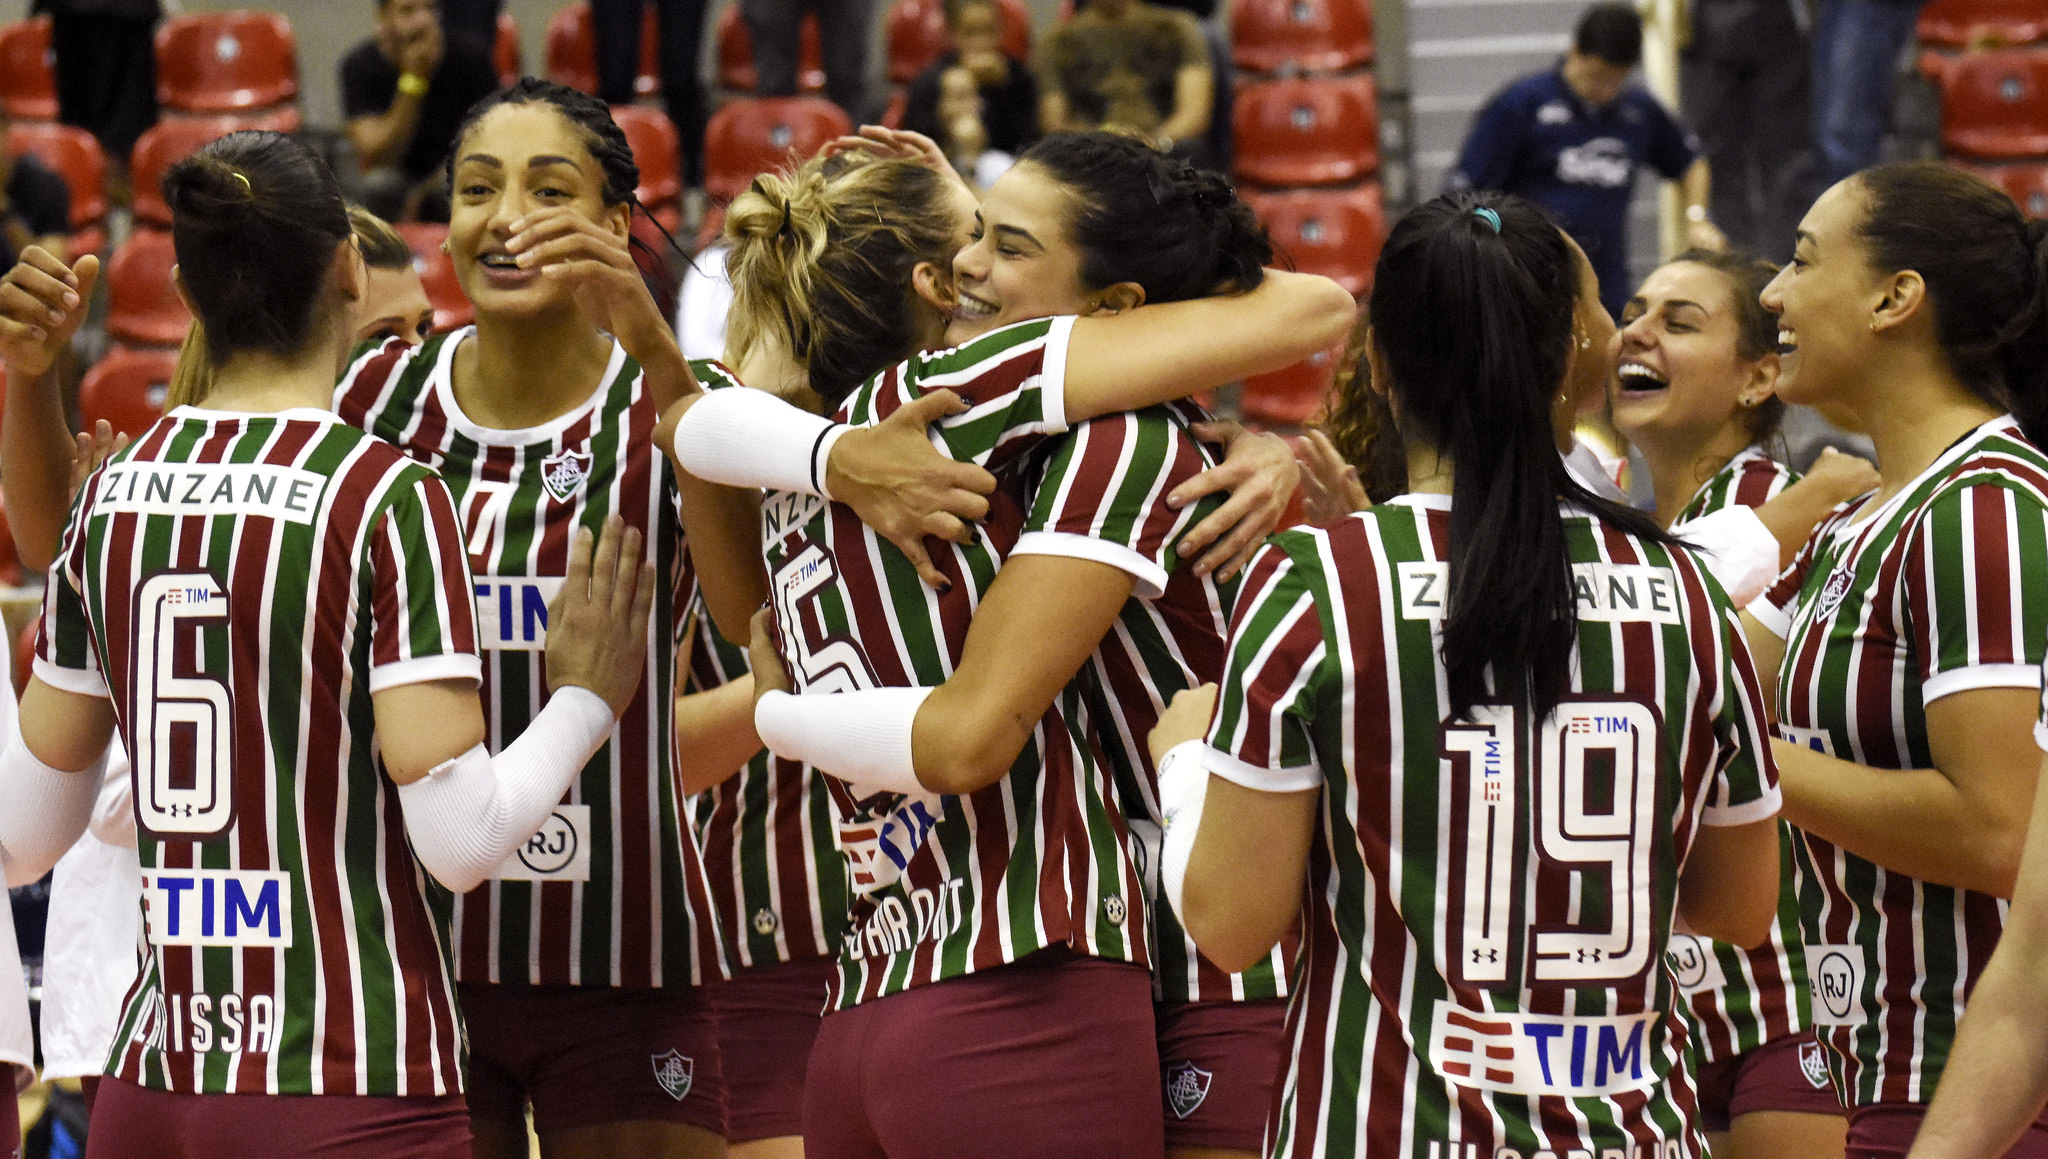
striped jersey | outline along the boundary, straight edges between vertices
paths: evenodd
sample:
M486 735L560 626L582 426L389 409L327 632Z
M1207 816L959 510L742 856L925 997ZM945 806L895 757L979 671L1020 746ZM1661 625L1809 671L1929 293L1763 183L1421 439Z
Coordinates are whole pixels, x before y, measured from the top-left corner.
M839 1009L932 982L1002 965L1044 948L1064 945L1084 954L1145 964L1144 896L1127 848L1128 834L1114 787L1088 754L1078 690L1070 684L1043 717L1006 777L970 795L909 797L887 792L856 798L846 782L828 777L856 899L827 1008ZM800 692L942 685L961 655L972 612L1019 536L1032 499L1027 490L1030 451L1066 428L1062 380L1071 318L1036 320L993 331L958 349L920 355L867 381L843 402L837 417L865 426L931 390L950 387L970 403L967 412L935 423L930 432L943 452L990 468L1000 484L973 544L942 544L933 558L952 583L944 594L924 586L909 561L845 507L802 495L770 494L763 505L763 532L781 652Z
M144 957L121 1014L107 1070L131 1083L182 1093L434 1096L460 1091L463 1049L447 943L448 895L417 865L404 830L398 797L375 751L372 692L424 681L479 678L475 625L456 509L435 473L318 409L259 415L178 408L90 477L80 492L46 594L36 673L55 688L110 698L132 769L143 883Z
M689 800L690 820L703 862L725 962L731 970L835 955L845 938L850 900L845 863L836 845L837 821L822 777L808 765L780 758L764 749L735 775ZM718 632L699 593L693 593L690 616L697 628L686 655L679 655L685 694L710 691L749 671L746 647L726 641ZM713 360L693 360L690 365L699 383L710 390L740 386L728 368Z
M1228 666L1209 736L1211 767L1322 772L1321 818L1309 857L1302 958L1288 1012L1294 1052L1267 1130L1268 1155L1486 1159L1507 1154L1701 1156L1673 983L1664 965L1682 867L1700 825L1751 823L1774 815L1779 799L1757 686L1732 608L1690 553L1645 541L1568 508L1564 522L1579 600L1572 692L1543 720L1516 705L1477 704L1467 720L1451 719L1438 650L1448 576L1449 498L1409 495L1325 529L1284 531L1260 552L1233 615Z
M1768 940L1751 950L1702 937L1675 933L1669 962L1685 996L1695 1060L1703 1066L1744 1054L1767 1043L1803 1031L1810 1025L1806 970L1799 928L1798 896L1792 882L1792 832L1781 821L1781 853L1786 880ZM1753 446L1742 451L1702 486L1674 522L1679 524L1731 506L1759 507L1799 478L1795 473Z
M1878 769L1932 768L1925 706L1946 694L1979 688L2035 686L2048 640L2048 457L2024 439L2013 419L2001 416L1960 439L1893 497L1879 504L1874 493L1845 505L1820 526L1789 570L1750 611L1786 641L1778 682L1780 731L1788 741ZM1837 1089L1847 1106L1929 1100L1945 1064L1966 995L1987 962L2003 927L2006 902L1986 894L1930 883L1876 865L1811 834L1801 833L1797 871L1815 1021L1829 1050Z
M610 362L589 402L537 428L510 430L481 426L459 409L451 382L455 351L474 332L466 327L413 349L394 342L359 356L336 390L340 416L440 470L456 499L474 576L474 600L484 663L484 699L489 746L494 753L521 734L546 701L544 654L547 602L559 587L576 529L599 531L612 512L642 532L662 587L648 630L645 679L632 703L540 832L486 883L456 900L454 939L458 976L465 983L648 987L699 983L717 975L716 942L696 848L685 832L671 755L675 639L684 603L683 550L672 469L651 441L659 414L644 392L639 368L615 342Z
M1156 782L1147 737L1172 695L1221 674L1230 600L1236 591L1181 565L1177 545L1185 533L1221 503L1217 498L1176 511L1164 501L1176 486L1214 464L1187 426L1211 417L1190 402L1104 416L1078 425L1039 454L1043 472L1016 554L1038 551L1094 555L1137 576L1136 591L1083 671L1089 732L1124 801L1151 907L1155 999L1165 1001L1270 999L1285 996L1286 965L1279 947L1266 962L1239 975L1228 974L1202 958L1157 888L1159 828Z

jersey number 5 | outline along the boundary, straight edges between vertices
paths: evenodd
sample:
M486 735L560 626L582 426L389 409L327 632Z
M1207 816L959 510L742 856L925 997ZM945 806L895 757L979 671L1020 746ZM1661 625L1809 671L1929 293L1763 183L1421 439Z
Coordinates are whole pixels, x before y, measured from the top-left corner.
M138 821L144 829L157 836L201 840L224 833L233 822L234 715L229 687L221 678L207 673L203 665L205 628L225 627L228 611L225 591L211 574L196 572L158 574L145 579L137 590L135 613L136 662L133 670Z
M1650 708L1627 700L1583 700L1563 703L1538 727L1534 759L1520 760L1521 710L1503 706L1474 706L1471 720L1445 726L1440 749L1450 762L1449 884L1443 912L1446 959L1452 976L1471 986L1536 985L1601 986L1636 977L1653 962L1653 865L1660 721Z

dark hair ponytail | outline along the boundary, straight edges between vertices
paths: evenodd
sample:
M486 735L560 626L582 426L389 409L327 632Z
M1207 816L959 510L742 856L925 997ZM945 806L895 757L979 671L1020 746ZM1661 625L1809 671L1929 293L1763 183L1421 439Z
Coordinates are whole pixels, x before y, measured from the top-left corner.
M160 187L171 212L173 244L185 288L206 331L211 363L216 367L248 349L286 356L299 350L311 335L315 312L337 247L351 235L350 221L333 175L315 153L287 136L267 131L237 131L212 142L166 171Z
M1072 242L1082 254L1081 278L1086 287L1096 289L1131 281L1144 288L1147 302L1171 302L1251 289L1259 284L1274 255L1271 240L1250 209L1223 176L1195 168L1132 137L1104 131L1049 134L1018 159L1044 171L1071 193L1077 205L1068 229Z
M2031 441L2048 446L2048 288L2048 224L2025 217L2007 195L1977 177L1937 162L1904 162L1865 169L1854 178L1865 195L1865 212L1858 232L1868 248L1870 267L1879 272L1914 270L1923 280L1936 324L1937 338L1953 374L1977 396L2014 414Z
M1466 717L1474 704L1490 701L1525 704L1546 715L1568 692L1577 616L1560 500L1569 500L1638 535L1669 541L1648 517L1592 495L1567 473L1554 439L1551 408L1572 359L1580 261L1558 228L1536 208L1518 198L1489 192L1446 194L1416 208L1394 226L1382 251L1368 308L1373 340L1385 367L1404 438L1436 447L1453 465L1449 601L1442 628L1442 654L1454 717Z

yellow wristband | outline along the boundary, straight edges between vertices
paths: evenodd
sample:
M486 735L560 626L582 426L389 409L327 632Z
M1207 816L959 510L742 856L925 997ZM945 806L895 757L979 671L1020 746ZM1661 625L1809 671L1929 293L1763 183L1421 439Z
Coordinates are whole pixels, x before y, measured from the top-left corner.
M409 96L416 97L423 96L428 91L429 85L428 79L418 75L408 73L401 75L397 82L397 89L399 93Z

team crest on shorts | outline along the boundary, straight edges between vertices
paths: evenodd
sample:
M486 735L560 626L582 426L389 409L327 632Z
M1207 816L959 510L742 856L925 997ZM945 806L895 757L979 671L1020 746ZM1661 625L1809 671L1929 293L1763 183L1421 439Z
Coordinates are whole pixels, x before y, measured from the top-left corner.
M684 1099L692 1087L694 1074L694 1067L692 1059L672 1048L664 1054L650 1056L654 1074L659 1085L677 1101Z
M588 452L563 450L542 460L542 479L547 492L558 502L566 502L580 489L590 473L594 457Z
M1165 1091L1169 1105L1179 1119L1185 1120L1199 1108L1205 1100L1213 1078L1213 1073L1200 1068L1190 1061L1182 1061L1169 1069L1166 1076Z
M1825 1058L1824 1047L1819 1043L1810 1041L1799 1044L1798 1059L1801 1071L1804 1076L1815 1089L1827 1089L1829 1085L1829 1077Z

